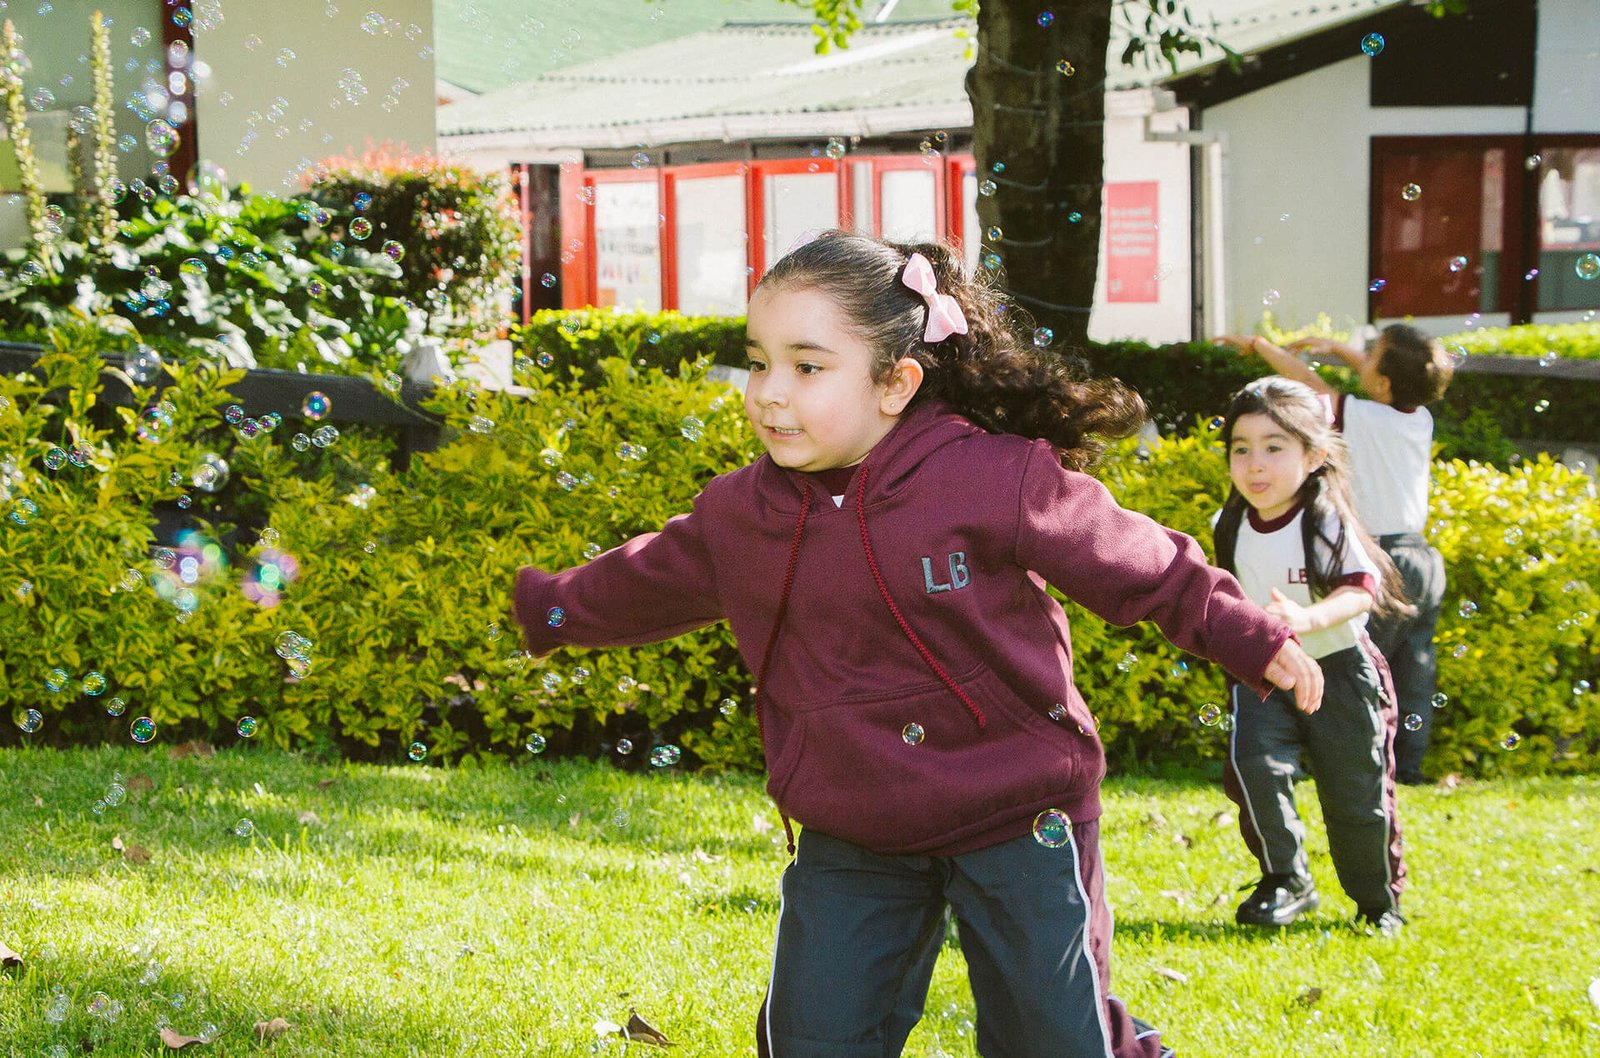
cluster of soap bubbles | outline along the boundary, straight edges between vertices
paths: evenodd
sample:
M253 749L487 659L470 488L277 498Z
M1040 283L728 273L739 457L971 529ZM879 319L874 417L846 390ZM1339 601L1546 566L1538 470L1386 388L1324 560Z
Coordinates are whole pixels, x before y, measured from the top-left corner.
M285 630L276 637L274 650L283 659L295 677L302 678L310 674L313 666L312 657L314 646L313 641L293 630Z
M111 808L119 807L126 801L127 791L121 773L115 774L104 795L95 799L91 805L91 811L97 816L102 815Z

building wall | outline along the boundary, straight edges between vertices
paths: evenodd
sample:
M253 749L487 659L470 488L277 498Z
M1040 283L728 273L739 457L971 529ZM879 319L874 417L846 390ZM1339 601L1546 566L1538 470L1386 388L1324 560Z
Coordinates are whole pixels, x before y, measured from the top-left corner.
M1600 64L1600 12L1593 0L1538 0L1538 62L1536 67L1534 93L1534 130L1547 133L1593 132L1600 129L1600 105L1596 98L1593 77L1578 71L1594 71Z
M213 75L196 96L200 156L223 166L233 183L246 182L262 192L281 193L299 189L301 176L315 161L389 143L421 151L435 148L435 116L432 0L388 0L368 30L370 6L289 0L287 6L267 3L229 4L221 24L196 39L196 57L210 65Z
M1369 59L1358 55L1206 110L1201 117L1201 128L1222 135L1223 257L1227 290L1223 323L1229 331L1250 331L1269 308L1281 325L1300 326L1327 312L1340 329L1367 323L1371 152L1370 138L1384 135L1519 134L1526 118L1522 107L1443 108L1374 108L1369 105ZM1483 323L1506 322L1485 316Z
M1107 280L1117 272L1107 241L1110 234L1110 215L1103 219L1099 271L1088 332L1091 339L1102 341L1132 338L1154 342L1183 341L1191 338L1191 211L1189 146L1182 143L1145 140L1147 113L1152 130L1170 133L1187 127L1188 111L1177 109L1151 114L1153 103L1149 91L1116 93L1107 98L1103 178L1107 185L1155 183L1155 301L1111 301Z

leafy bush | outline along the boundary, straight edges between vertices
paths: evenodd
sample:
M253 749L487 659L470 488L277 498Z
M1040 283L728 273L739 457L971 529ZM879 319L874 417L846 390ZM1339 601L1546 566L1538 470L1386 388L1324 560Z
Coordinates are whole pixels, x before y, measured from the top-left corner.
M1487 328L1453 334L1443 339L1448 345L1460 348L1469 355L1519 356L1540 359L1558 358L1579 359L1600 359L1600 323L1576 323L1555 325L1523 325L1501 328Z
M626 357L638 368L672 371L681 363L705 357L718 364L743 368L746 362L744 318L738 317L691 317L674 312L652 313L623 313L600 309L539 312L514 332L513 340L529 357L546 353L582 377L597 378L597 362L612 357Z
M705 481L756 455L736 395L702 380L703 359L669 373L636 368L637 347L591 366L519 361L520 396L453 384L427 402L448 426L441 447L391 468L392 441L376 430L348 428L332 447L295 449L292 423L244 441L223 419L238 373L181 364L161 394L135 384L133 406L106 408L101 362L86 335L63 332L39 365L43 378L0 375L0 702L47 715L39 740L125 739L132 716L154 717L165 741L229 733L243 713L262 720L261 739L392 760L420 740L434 757L518 751L537 733L557 753L605 752L636 765L656 742L680 744L694 761L725 767L760 766L748 676L725 626L629 651L564 651L538 665L519 651L507 604L513 573L522 564L564 569L684 511ZM1582 682L1600 683L1596 665L1600 504L1588 479L1544 460L1506 473L1474 463L1439 464L1434 485L1435 536L1450 569L1451 599L1441 630L1441 688L1451 701L1438 713L1432 767L1480 774L1592 769L1600 746L1600 710ZM1075 667L1115 766L1216 760L1226 736L1196 719L1203 704L1225 702L1220 672L1170 646L1152 626L1117 629L1072 608ZM1114 448L1100 475L1122 503L1204 540L1226 489L1226 466L1213 428L1204 419L1153 445L1130 441ZM153 560L155 513L190 492L198 535L181 540L169 570ZM297 679L273 648L287 630L312 641L309 674ZM207 451L226 457L232 471L224 491L203 495L192 486ZM156 443L138 438L144 408L167 402L171 435ZM48 450L83 445L88 466L47 469ZM111 686L99 697L81 692L88 671L102 672ZM57 666L74 678L68 690L49 691L45 678ZM115 695L128 699L125 715L108 719L103 704ZM1514 730L1521 747L1496 748ZM0 741L23 737L3 724ZM616 753L624 737L639 749Z
M371 150L359 158L328 159L316 166L308 194L336 217L340 236L348 247L367 246L374 252L391 240L404 248L394 283L377 289L425 308L431 333L489 338L501 333L508 322L511 298L520 267L521 228L507 177L501 172L486 174L430 155Z
M118 240L100 253L68 223L42 265L22 249L7 253L13 268L0 274L0 320L20 334L40 334L74 317L89 317L130 345L136 329L161 350L242 367L311 365L317 368L370 370L397 366L396 343L420 332L422 320L413 320L400 299L373 291L398 273L398 267L382 253L336 243L318 221L332 219L312 203L244 193L233 196L214 184L191 195L162 196L145 185L117 191L129 215L120 222Z
M42 377L0 377L0 452L5 468L0 508L0 568L7 572L0 612L0 702L44 713L49 739L125 738L130 718L152 716L166 740L231 731L240 714L262 719L261 738L387 756L419 738L438 756L521 747L536 732L561 751L630 738L644 757L653 739L676 739L688 727L727 723L717 704L732 697L747 711L747 683L725 628L630 652L573 653L537 667L521 651L507 613L512 575L525 562L559 569L667 520L715 473L752 456L739 405L686 367L681 378L636 371L619 359L602 364L603 384L586 388L530 364L518 376L532 397L481 391L466 383L440 391L429 406L448 424L447 443L393 472L382 439L351 429L331 447L295 451L284 428L245 440L223 427L227 385L239 378L204 365L174 368L172 384L159 394L133 384L134 404L102 423L100 361L87 332L67 336L37 364ZM207 449L228 460L234 507L261 510L260 527L204 519L162 568L151 508L184 494ZM315 643L306 677L297 680L273 648L286 630ZM138 438L143 408L165 401L170 435L156 443ZM88 466L48 468L49 449L85 446ZM110 687L99 697L79 691L88 671L103 673ZM72 678L65 690L49 690L46 677L58 667ZM115 696L127 699L126 713L111 721L102 706ZM261 605L262 586L281 584L273 606Z

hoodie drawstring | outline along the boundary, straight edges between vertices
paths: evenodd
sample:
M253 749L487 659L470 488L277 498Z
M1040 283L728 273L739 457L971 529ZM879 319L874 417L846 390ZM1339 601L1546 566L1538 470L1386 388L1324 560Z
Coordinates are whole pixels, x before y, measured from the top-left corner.
M864 497L869 471L864 463L860 469L856 498L856 505L860 535L870 570L885 603L904 634L930 668L959 699L982 730L987 723L982 710L952 678L919 638L904 617L889 593L875 557L868 533L864 505Z
M764 728L764 704L767 673L791 596L803 532L812 499L810 487L804 485L801 506L796 523L789 553L776 617L764 651L756 687L756 716L758 723L758 733L764 748L766 744ZM786 836L788 853L794 857L796 850L795 839L790 818L780 810Z

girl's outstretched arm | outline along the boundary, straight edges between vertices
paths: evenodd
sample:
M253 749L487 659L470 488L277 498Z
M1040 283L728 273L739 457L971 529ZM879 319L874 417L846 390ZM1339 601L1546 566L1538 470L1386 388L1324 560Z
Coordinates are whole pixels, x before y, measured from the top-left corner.
M1272 600L1264 607L1266 611L1282 620L1296 634L1318 631L1343 623L1371 610L1374 604L1373 595L1366 589L1350 585L1342 585L1311 605L1304 606L1287 597L1276 588L1272 589Z
M640 535L584 564L554 575L528 566L518 571L513 590L514 609L529 651L540 656L562 645L597 647L641 644L660 641L714 622L724 616L716 588L711 552L701 532L702 520L692 513L672 518L660 532Z

